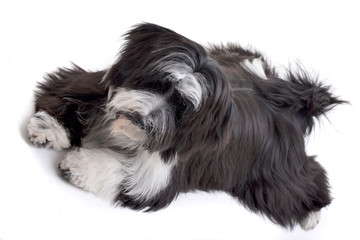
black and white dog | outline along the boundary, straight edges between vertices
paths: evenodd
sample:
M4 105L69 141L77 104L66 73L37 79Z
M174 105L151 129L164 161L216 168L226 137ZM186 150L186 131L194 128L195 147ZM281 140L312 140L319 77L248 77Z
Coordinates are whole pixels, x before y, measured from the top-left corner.
M116 204L136 209L157 210L166 206L181 193L195 190L212 191L223 191L235 197L250 210L265 215L275 223L291 228L299 222L303 229L315 228L320 216L320 210L331 202L328 183L325 171L312 156L306 156L304 139L314 126L314 120L338 104L343 102L331 94L328 87L311 79L301 69L297 74L290 71L283 80L259 53L244 49L234 43L223 46L213 46L208 49L168 29L152 24L139 24L126 34L126 41L116 62L107 70L95 72L88 72L75 65L70 69L62 68L46 76L46 81L40 84L36 93L35 114L28 126L29 137L36 146L50 147L56 150L69 149L59 166L63 176L76 186L99 195L111 198Z

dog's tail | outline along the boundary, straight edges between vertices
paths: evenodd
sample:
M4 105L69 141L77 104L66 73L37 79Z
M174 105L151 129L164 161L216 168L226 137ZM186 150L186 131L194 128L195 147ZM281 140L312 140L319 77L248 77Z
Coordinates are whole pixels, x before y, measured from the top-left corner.
M317 80L316 78L314 79L302 70L296 73L289 71L287 74L287 79L289 83L290 89L298 98L300 105L299 111L304 114L308 117L313 117L317 118L334 108L336 105L341 104L346 102L333 95L331 91L330 86L325 85Z
M317 78L309 75L303 70L302 69L295 71L289 70L286 75L286 80L274 79L269 79L269 81L264 81L256 87L260 88L261 94L266 98L274 105L278 107L291 109L303 116L306 123L306 131L310 133L314 125L314 120L325 114L339 104L348 103L347 101L344 101L333 95L330 86L325 85L317 80Z

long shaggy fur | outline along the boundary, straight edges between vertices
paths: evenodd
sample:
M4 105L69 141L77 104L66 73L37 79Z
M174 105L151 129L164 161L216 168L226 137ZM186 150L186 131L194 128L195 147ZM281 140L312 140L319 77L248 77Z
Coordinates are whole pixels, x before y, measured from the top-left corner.
M86 149L100 149L95 156L105 156L110 166L116 165L118 177L111 175L111 190L116 189L113 200L118 204L136 209L157 210L166 206L181 193L195 190L212 191L224 191L236 198L252 211L265 215L274 222L290 228L307 218L311 212L316 212L330 204L331 198L325 170L315 161L315 157L306 155L304 139L314 126L314 119L319 117L343 101L332 95L328 87L310 77L302 70L295 72L289 71L285 79L281 78L260 53L244 49L236 44L212 46L208 49L168 29L152 24L142 24L135 27L125 35L126 41L116 62L107 70L96 72L88 72L75 65L69 69L58 69L55 73L48 74L36 93L36 112L46 112L65 128L77 158L91 155ZM94 174L87 176L78 176L74 184L91 191L96 181ZM72 155L60 166L65 177L72 179L71 175L83 173L74 167L69 167ZM109 170L97 167L96 171L103 173ZM78 184L82 177L87 179L83 185ZM102 159L91 159L92 163ZM96 183L100 185L105 181Z

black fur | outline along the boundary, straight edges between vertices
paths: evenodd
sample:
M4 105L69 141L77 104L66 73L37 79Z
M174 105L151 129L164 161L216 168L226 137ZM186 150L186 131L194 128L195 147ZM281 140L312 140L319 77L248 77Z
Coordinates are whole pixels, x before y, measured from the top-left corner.
M88 72L76 66L71 69L61 69L46 77L46 82L39 86L40 90L36 95L36 111L44 110L51 114L70 131L72 146L81 146L81 140L90 130L98 119L104 115L104 107L112 96L110 90L119 87L130 89L139 89L160 94L169 94L170 110L176 117L168 119L166 135L159 140L154 139L147 147L150 152L159 151L164 161L172 161L176 155L179 160L172 172L171 180L167 187L151 199L136 199L129 195L127 191L121 191L115 200L118 204L136 209L157 210L166 206L180 193L196 190L211 191L225 191L236 198L251 210L265 215L273 221L285 227L292 227L307 216L312 211L317 211L331 203L328 182L325 171L315 160L314 156L307 156L305 149L304 138L314 126L314 118L318 118L336 105L343 102L331 94L328 87L312 79L302 71L298 73L289 72L285 79L281 79L272 67L264 60L264 71L268 80L262 79L253 73L246 70L240 62L247 59L263 58L260 53L246 50L237 45L213 46L208 49L170 30L151 24L142 24L131 30L126 36L126 43L121 52L119 58L105 76L106 71ZM193 73L203 77L206 83L207 98L197 110L172 87L169 74L156 68L159 61L170 61L181 62L191 67ZM146 128L139 115L127 116L142 127Z
M71 137L71 144L74 146L81 146L81 140L87 132L86 126L81 123L81 119L90 119L89 115L97 115L101 109L101 105L105 103L109 89L105 87L105 84L100 82L106 71L92 72L88 72L75 65L71 69L60 68L56 72L49 74L45 77L45 82L39 84L39 89L36 93L35 111L44 110L53 116L55 116L58 121L70 131Z

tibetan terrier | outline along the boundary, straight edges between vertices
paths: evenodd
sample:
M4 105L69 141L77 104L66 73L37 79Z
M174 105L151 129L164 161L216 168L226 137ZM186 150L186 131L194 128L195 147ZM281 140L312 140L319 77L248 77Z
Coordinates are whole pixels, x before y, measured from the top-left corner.
M303 229L313 229L318 222L321 208L330 204L331 200L326 172L314 158L306 154L304 139L312 130L315 120L342 101L331 94L329 87L311 79L303 70L288 71L285 77L280 77L259 52L245 49L236 44L204 47L171 30L156 25L144 23L136 26L125 35L125 43L116 61L109 69L93 72L86 71L75 65L70 68L61 68L47 75L36 91L35 114L30 121L28 128L29 137L34 145L59 150L68 149L65 157L59 165L62 175L74 185L101 196L109 197L117 204L135 209L158 210L170 204L180 193L197 190L208 191L223 191L236 198L250 210L262 214L283 227L292 228L299 223Z

